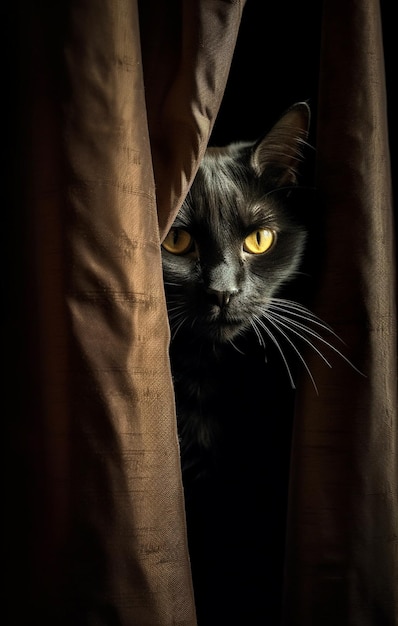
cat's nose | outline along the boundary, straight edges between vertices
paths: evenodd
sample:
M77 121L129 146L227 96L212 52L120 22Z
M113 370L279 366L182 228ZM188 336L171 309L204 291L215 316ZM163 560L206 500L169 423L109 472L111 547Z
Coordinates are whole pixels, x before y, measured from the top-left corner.
M213 289L209 288L206 290L209 296L212 303L217 304L221 308L225 306L229 303L231 298L235 292L233 291L220 291Z

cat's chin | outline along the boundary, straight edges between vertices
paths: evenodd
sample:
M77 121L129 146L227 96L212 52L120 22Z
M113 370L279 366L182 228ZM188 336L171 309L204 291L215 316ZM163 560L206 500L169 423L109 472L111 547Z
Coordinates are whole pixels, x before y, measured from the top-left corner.
M247 328L247 323L238 317L236 317L229 311L228 307L220 310L220 307L214 306L209 314L202 319L204 323L202 329L209 339L216 344L224 344L230 342L243 333Z
M223 344L228 343L235 339L244 333L246 329L245 325L241 322L230 322L228 323L223 323L213 324L209 330L208 336L212 339L214 343L219 344Z

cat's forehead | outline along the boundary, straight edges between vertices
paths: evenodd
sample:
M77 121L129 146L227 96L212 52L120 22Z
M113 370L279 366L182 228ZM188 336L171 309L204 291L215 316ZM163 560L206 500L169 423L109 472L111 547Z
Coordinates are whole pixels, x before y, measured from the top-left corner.
M214 203L215 207L223 204L223 202L235 204L240 204L247 200L250 190L254 191L253 172L248 165L248 159L244 158L244 154L240 148L240 144L233 144L223 148L208 148L201 164L193 185L193 194L200 195L210 204Z
M217 241L226 237L240 239L256 228L270 227L278 231L283 225L280 214L273 210L271 203L267 204L253 201L237 202L224 195L217 200L210 202L208 197L198 196L194 194L189 194L174 224L176 226L188 230L198 241L203 237L208 243L212 240Z
M200 171L192 187L184 205L185 214L191 226L196 227L214 229L221 225L228 229L233 229L240 224L247 210L248 199L241 182L233 177L223 163L222 167L218 168L210 166L201 167Z
M240 151L233 148L233 146L229 146L224 148L208 148L201 163L198 174L204 176L209 180L213 179L236 178L235 172L242 170L244 165L242 160L240 157Z
M214 209L225 201L237 203L244 201L244 181L242 173L239 174L236 162L229 158L210 157L208 156L204 159L195 181L194 192L202 194L210 205L214 204Z
M228 229L242 229L258 222L272 221L275 216L275 204L272 197L268 198L262 183L247 164L248 159L241 158L241 146L244 150L248 144L237 144L226 148L213 148L208 150L182 208L176 222L180 226L191 227L199 226L203 229L207 225L213 228L222 224Z

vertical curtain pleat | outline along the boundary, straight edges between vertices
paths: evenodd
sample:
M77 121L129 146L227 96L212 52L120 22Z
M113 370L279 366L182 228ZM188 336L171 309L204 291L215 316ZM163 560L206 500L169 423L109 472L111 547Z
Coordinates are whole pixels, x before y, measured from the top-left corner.
M33 487L35 496L34 559L32 571L32 621L62 624L111 623L130 624L195 623L185 532L172 388L167 355L168 333L161 276L155 192L145 111L137 11L134 3L78 2L49 7L37 20L33 40L32 97L34 112L31 119L29 201L32 212L32 255L30 272L37 310L36 327L31 330L35 349L30 366L36 370L37 397L29 427L36 434L32 457L39 457Z
M299 389L293 454L284 624L289 625L396 626L398 618L397 594L398 568L396 547L398 516L397 493L397 378L394 237L382 38L379 5L376 0L359 2L324 1L317 131L317 184L324 231L324 250L314 311L327 321L345 342L336 345L362 373L356 371L332 351L326 352L333 368L320 364L320 360L308 354L308 363L315 377L319 392L318 397L307 380L303 380Z
M143 0L139 2L145 86L149 125L156 189L161 239L165 236L185 196L205 150L223 95L233 54L245 0L208 0L164 3L157 0Z
M20 2L21 80L19 154L23 163L18 172L20 224L19 253L24 254L18 330L28 338L22 352L25 385L19 424L12 423L10 441L16 446L12 464L19 463L19 500L16 512L23 517L11 531L13 543L23 542L13 555L15 567L10 579L9 624L100 624L192 626L196 623L188 555L173 392L168 356L169 333L162 280L159 227L167 223L196 168L199 155L203 153L221 98L241 14L241 3L207 3L206 14L195 9L197 3L171 3L173 16L189 11L191 18L181 22L181 36L191 52L186 63L185 48L175 47L176 67L167 65L167 56L158 58L153 84L165 74L178 73L178 98L172 110L184 109L184 127L151 147L146 110L158 102L144 86L138 6L136 2L85 0L38 4L34 10L26 3ZM200 49L214 20L228 29L219 79L218 64L204 68L205 56ZM158 16L155 12L146 23L147 47L156 42ZM200 66L212 88L195 91L194 69ZM159 132L168 127L170 114L155 113ZM163 171L156 190L152 160ZM187 163L183 185L173 183L181 178L181 162ZM174 45L173 32L167 32L166 50ZM197 27L204 37L190 40Z

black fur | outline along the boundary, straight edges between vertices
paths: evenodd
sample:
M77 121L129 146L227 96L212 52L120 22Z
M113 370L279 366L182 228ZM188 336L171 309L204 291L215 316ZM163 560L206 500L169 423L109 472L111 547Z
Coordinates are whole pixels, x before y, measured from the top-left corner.
M280 346L283 336L303 321L304 310L291 303L291 290L298 273L306 242L305 218L298 193L298 169L306 143L309 121L309 107L304 103L299 103L286 112L262 140L208 149L191 189L173 225L171 240L166 240L162 252L165 287L172 337L170 352L175 389L190 550L199 624L205 626L227 624L276 624L279 615L290 442L291 417L293 409L292 369L286 367ZM264 230L272 234L273 242L268 251L256 254L246 250L244 242L250 233ZM187 247L180 255L169 251L182 232L186 233Z

